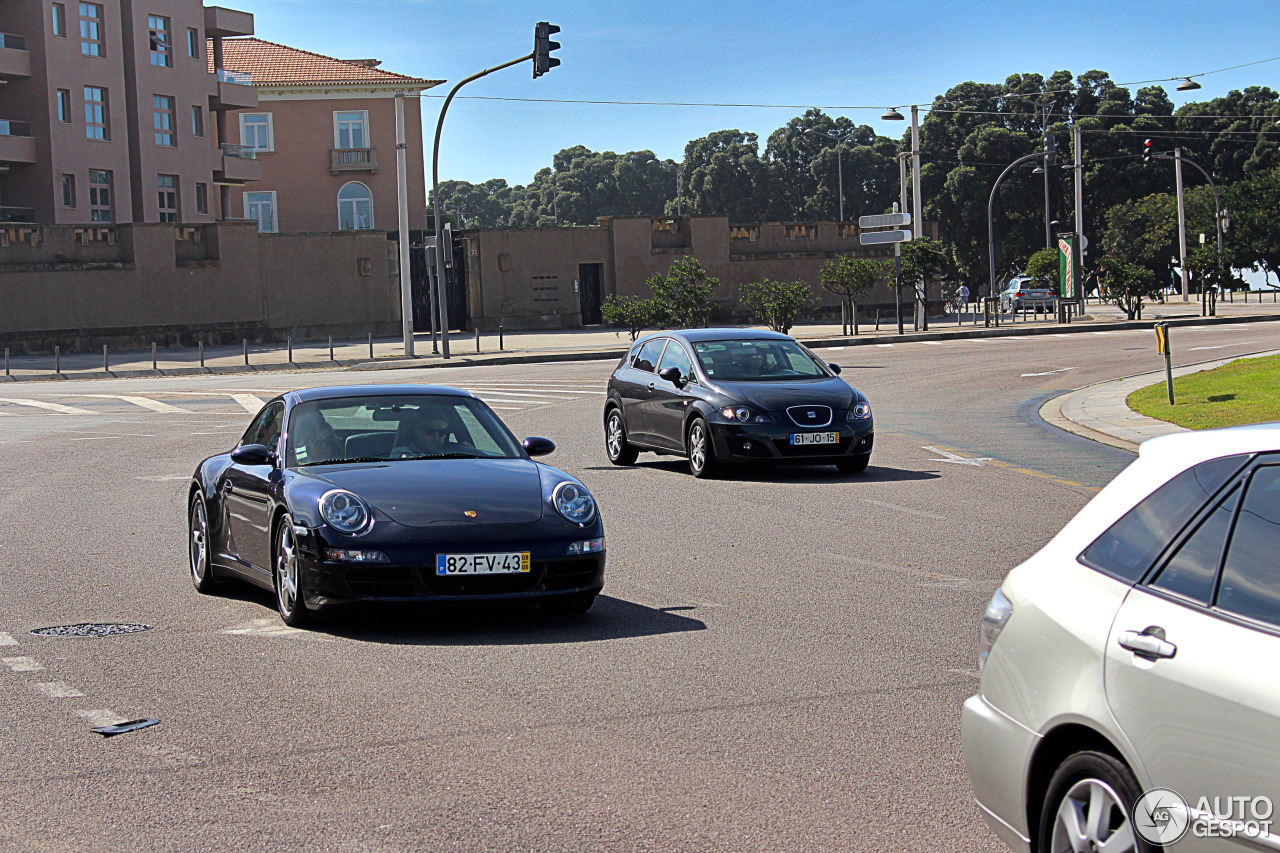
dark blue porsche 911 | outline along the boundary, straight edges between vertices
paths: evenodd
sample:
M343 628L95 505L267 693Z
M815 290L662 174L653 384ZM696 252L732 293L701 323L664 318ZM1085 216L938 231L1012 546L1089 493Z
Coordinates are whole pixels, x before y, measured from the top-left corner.
M531 458L552 452L555 444L542 437L518 441L487 405L466 391L445 387L404 385L321 388L289 392L267 402L233 450L201 461L192 479L189 500L190 572L197 591L214 594L226 580L240 579L274 592L283 622L299 627L321 610L357 601L417 602L533 598L549 611L580 612L589 608L602 587L605 557L603 524L594 499L581 481Z

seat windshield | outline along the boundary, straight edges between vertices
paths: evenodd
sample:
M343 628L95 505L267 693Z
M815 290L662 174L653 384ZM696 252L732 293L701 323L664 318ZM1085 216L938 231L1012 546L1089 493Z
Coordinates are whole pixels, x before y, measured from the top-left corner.
M824 378L828 375L822 364L794 341L762 340L743 341L706 341L693 344L696 356L708 378L726 381L781 381L811 378Z
M286 467L296 467L357 462L382 462L414 459L521 458L523 454L514 436L487 406L474 398L440 395L391 395L311 401L294 407L290 415L286 451Z

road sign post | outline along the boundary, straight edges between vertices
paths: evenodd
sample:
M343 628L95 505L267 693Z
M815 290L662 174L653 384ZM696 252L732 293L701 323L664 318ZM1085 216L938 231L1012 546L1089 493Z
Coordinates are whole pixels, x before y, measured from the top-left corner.
M912 240L912 230L901 227L912 224L911 213L896 212L889 214L871 215L859 217L859 229L880 228L888 228L893 230L875 231L864 231L860 235L860 245L893 245L895 257L895 301L898 331L900 335L904 333L902 311L901 288L901 243Z
M1169 404L1174 406L1174 393L1172 381L1171 358L1171 353L1168 324L1163 322L1154 324L1157 341L1157 353L1164 356L1166 371L1166 381Z

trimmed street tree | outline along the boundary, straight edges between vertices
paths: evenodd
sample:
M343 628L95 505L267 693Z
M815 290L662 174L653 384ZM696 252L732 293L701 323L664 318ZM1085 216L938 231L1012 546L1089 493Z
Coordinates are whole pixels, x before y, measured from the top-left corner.
M1162 299L1162 284L1150 269L1113 258L1107 258L1102 264L1103 275L1102 280L1108 299L1118 307L1125 311L1129 320L1140 319L1143 301L1150 299Z
M636 340L639 332L655 322L655 308L653 299L645 299L629 296L607 296L600 305L603 318L608 324L628 329L632 341Z
M838 261L830 261L824 264L820 272L820 283L825 290L841 297L844 308L844 319L842 325L842 334L852 323L855 299L867 292L876 284L891 275L891 262L864 258L841 257Z
M739 291L741 301L751 310L753 317L765 323L773 330L787 335L798 316L817 301L808 282L803 281L779 282L763 279L758 282L742 284Z
M901 245L901 280L903 284L913 288L917 295L917 305L927 299L927 282L943 276L950 266L949 260L940 241L925 237L920 237Z
M692 328L705 323L715 304L712 298L713 291L719 284L719 279L708 276L696 258L685 257L676 261L666 272L653 275L646 282L654 294L655 307L660 314L659 323L665 318L679 328Z
M1046 281L1056 292L1060 271L1059 250L1055 248L1045 247L1034 253L1027 262L1025 271L1027 275L1040 280Z

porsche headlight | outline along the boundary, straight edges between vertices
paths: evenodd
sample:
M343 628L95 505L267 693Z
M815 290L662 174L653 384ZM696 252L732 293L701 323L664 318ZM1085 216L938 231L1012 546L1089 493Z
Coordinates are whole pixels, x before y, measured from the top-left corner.
M324 520L338 532L350 535L356 535L367 531L372 525L372 514L368 506L356 495L348 491L336 489L324 494L319 501L319 509Z
M553 492L552 501L557 511L567 520L575 524L584 525L593 520L596 514L596 505L594 500L584 487L576 483L566 481L558 485Z
M871 417L871 409L868 402L863 402L855 403L848 413L847 420L852 421L864 420Z

